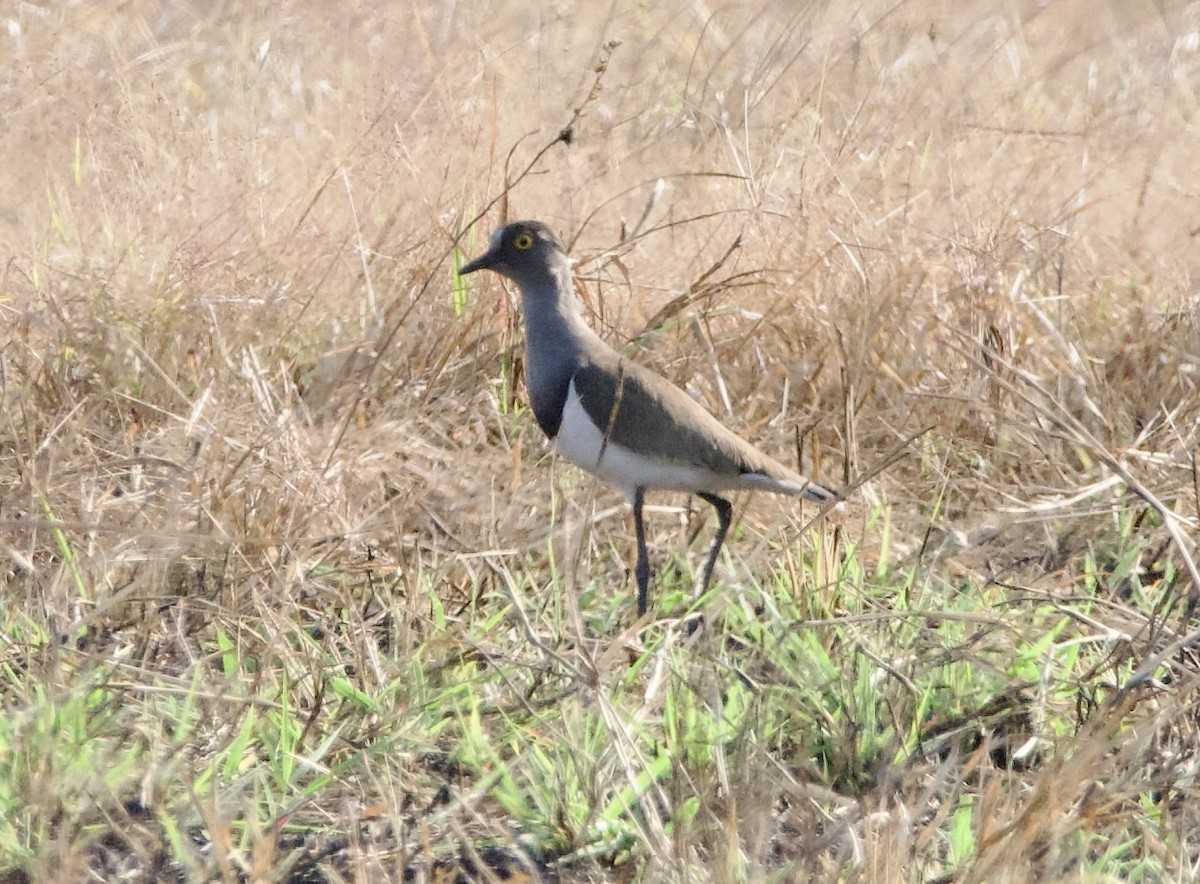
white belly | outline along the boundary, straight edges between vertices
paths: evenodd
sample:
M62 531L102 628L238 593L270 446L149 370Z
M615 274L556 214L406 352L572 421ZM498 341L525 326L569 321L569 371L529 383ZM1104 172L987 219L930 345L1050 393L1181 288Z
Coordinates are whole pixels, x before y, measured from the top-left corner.
M604 481L622 489L631 500L636 488L675 490L692 492L710 489L713 478L707 471L657 458L648 458L604 438L599 428L591 421L583 407L572 381L568 391L561 424L553 445L559 453L572 463L594 474Z

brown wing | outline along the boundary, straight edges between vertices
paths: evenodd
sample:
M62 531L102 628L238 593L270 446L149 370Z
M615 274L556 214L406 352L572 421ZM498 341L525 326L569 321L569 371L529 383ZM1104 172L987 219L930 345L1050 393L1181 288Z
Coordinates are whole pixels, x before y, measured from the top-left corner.
M745 474L759 474L792 482L800 478L762 453L723 426L706 410L686 393L662 377L613 353L610 360L597 356L576 371L573 380L584 410L610 441L650 456L684 462L732 479Z

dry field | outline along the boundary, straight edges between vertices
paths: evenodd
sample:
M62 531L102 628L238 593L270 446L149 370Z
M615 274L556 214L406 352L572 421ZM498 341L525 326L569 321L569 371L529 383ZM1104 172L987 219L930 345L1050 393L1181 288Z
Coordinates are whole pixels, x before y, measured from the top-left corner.
M30 1L0 5L0 553L0 881L1193 881L1200 875L1200 576L1196 569L1200 411L1200 4L1142 0L767 2L453 3ZM620 495L551 456L524 402L518 306L495 275L455 276L504 219L544 219L570 244L591 323L622 351L674 379L749 440L850 495L843 519L771 495L744 496L697 635L680 626L714 523L709 506L671 493L651 496L652 618L634 623L631 519Z

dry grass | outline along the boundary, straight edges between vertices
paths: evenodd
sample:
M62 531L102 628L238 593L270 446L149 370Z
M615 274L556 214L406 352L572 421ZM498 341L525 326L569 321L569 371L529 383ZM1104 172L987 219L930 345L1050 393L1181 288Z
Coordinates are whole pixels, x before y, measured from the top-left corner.
M1194 5L1149 2L746 4L470 5L160 4L139 1L9 6L0 104L1 538L6 563L0 617L0 866L4 880L332 880L859 881L1194 880L1200 871L1196 630L1200 333L1197 328L1200 17ZM712 521L680 496L653 499L656 621L632 629L631 529L618 495L549 456L522 401L519 329L494 280L458 282L452 267L507 216L546 219L570 241L594 322L610 340L678 381L757 444L857 492L846 520L813 525L787 500L746 498L706 610L719 629L689 639L678 625Z

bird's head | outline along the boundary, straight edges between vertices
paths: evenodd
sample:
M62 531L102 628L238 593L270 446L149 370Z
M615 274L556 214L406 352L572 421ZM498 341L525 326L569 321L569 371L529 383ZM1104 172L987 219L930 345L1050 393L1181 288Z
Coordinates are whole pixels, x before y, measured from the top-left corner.
M556 272L560 264L566 261L565 252L561 244L549 227L537 221L517 221L504 226L495 231L487 252L460 268L460 275L483 269L490 269L515 281L520 285L527 283L533 284Z

